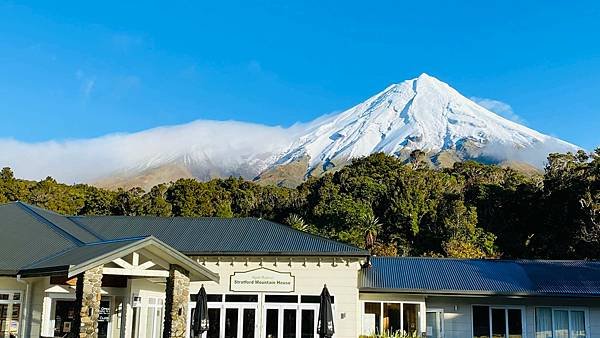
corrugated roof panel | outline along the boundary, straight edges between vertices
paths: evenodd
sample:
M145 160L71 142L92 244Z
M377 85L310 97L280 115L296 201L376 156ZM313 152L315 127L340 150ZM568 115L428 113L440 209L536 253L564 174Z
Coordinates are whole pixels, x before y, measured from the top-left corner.
M575 261L477 260L392 257L371 257L371 267L362 269L359 278L359 286L363 291L374 290L396 292L414 292L460 294L468 293L510 295L555 295L578 296L587 295L600 296L600 262Z
M0 272L4 271L7 274L15 274L22 266L42 258L75 246L71 240L42 222L20 206L18 203L0 204Z
M80 226L72 221L67 217L54 212L31 205L20 202L17 202L23 207L28 209L32 211L41 217L45 219L69 234L79 241L83 243L89 243L98 241L102 239L93 234L84 228Z
M364 256L368 254L365 250L299 231L287 226L261 219L253 218L196 218L174 217L170 218L152 217L108 216L87 216L85 217L69 217L75 222L89 228L92 232L101 234L108 239L152 235L176 249L187 254L256 254L267 253L297 255L309 255L313 254L332 255L351 255Z

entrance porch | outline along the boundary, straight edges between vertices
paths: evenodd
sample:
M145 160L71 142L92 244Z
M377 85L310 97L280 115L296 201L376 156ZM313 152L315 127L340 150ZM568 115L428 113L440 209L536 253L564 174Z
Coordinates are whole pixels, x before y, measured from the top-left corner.
M186 336L190 281L206 282L211 281L218 282L218 276L187 257L152 237L86 245L70 250L23 270L20 279L34 281L43 287L35 288L24 304L24 312L31 313L30 319L23 316L20 322L29 327L23 329L22 337L37 336L34 315L40 313L39 337L88 337L92 338L141 337L173 337L182 338ZM44 299L39 305L31 299Z

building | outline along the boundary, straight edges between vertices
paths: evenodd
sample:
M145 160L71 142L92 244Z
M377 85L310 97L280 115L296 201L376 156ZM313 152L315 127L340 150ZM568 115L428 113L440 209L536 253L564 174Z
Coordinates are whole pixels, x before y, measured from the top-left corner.
M210 327L207 338L303 338L314 337L320 292L325 283L332 295L335 315L336 338L354 338L377 332L411 331L429 337L463 338L468 337L591 338L600 336L600 263L583 261L521 261L370 257L364 250L292 229L283 225L255 218L169 218L114 216L84 216L67 217L19 202L0 205L0 337L61 337L79 330L81 337L164 337L188 337L190 319L195 303L195 295L203 284L208 292Z

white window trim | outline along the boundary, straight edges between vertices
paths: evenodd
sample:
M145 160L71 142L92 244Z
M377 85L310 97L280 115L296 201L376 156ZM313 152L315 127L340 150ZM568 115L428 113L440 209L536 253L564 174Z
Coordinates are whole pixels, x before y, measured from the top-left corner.
M471 338L474 337L473 318L473 308L476 306L482 306L489 307L488 316L490 331L490 338L492 335L492 318L491 313L492 309L505 309L503 310L516 309L521 310L522 336L524 338L528 337L527 333L526 310L526 305L507 305L485 304L471 304L470 309ZM508 332L508 317L506 317L506 332Z
M418 318L420 334L425 329L426 321L426 313L427 309L424 301L396 301L374 300L360 300L360 335L369 333L364 333L363 320L365 313L365 303L380 303L380 321L379 326L383 329L383 303L392 304L400 304L400 327L403 328L404 321L403 308L405 304L419 305L419 318Z
M8 318L6 319L10 330L10 325L12 321L12 309L14 304L18 304L20 305L18 317L18 334L21 335L23 331L24 323L22 318L24 309L23 310L24 305L23 300L23 290L11 289L0 289L0 294L9 294L9 300L0 300L0 304L8 305L7 314ZM14 295L19 293L19 300L14 300ZM3 335L4 332L0 331ZM1 327L0 330L4 330Z
M570 327L571 323L571 311L580 311L584 312L585 326L586 334L586 338L590 338L591 325L590 320L589 312L589 308L585 307L577 306L555 306L549 305L547 306L543 305L538 306L534 306L534 320L533 331L535 335L537 332L536 320L537 312L537 308L548 308L551 310L552 326L552 332L554 336L554 310L565 310L568 312L569 324L569 338L571 335L571 331Z

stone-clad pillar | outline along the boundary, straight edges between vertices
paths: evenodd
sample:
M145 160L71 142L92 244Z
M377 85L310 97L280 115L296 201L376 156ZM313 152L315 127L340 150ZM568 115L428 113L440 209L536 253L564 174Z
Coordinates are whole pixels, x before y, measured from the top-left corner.
M166 291L164 327L163 338L186 338L187 323L186 322L189 298L189 287L190 281L188 275L188 271L176 265L171 265L168 277L166 283Z
M76 316L72 330L77 336L84 338L97 338L98 334L98 321L101 297L101 286L103 266L99 266L88 270L77 277L76 294Z

